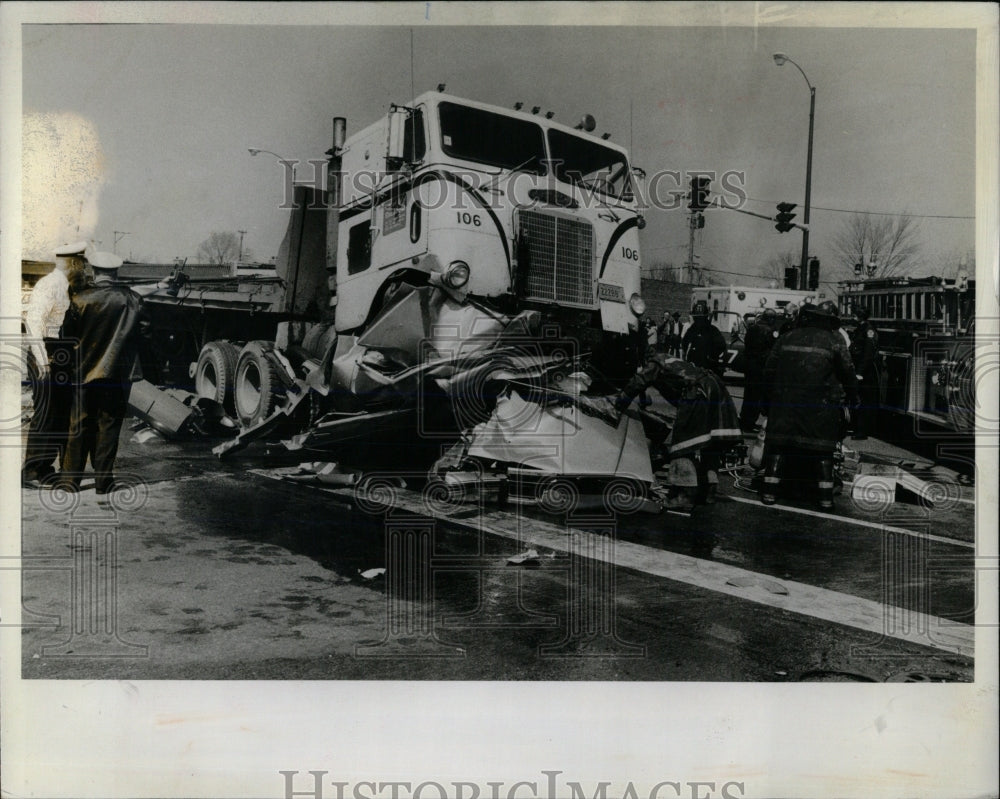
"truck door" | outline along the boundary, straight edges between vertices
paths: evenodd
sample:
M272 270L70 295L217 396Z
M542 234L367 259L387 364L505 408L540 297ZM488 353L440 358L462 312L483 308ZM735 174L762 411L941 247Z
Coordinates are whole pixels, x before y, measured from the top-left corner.
M427 236L425 214L411 189L413 169L424 157L426 149L426 135L422 110L417 108L404 125L404 150L408 153L407 162L399 171L384 173L360 209L342 215L339 261L343 266L338 277L337 330L355 329L367 319L385 284L401 271L412 265L412 261L427 251Z

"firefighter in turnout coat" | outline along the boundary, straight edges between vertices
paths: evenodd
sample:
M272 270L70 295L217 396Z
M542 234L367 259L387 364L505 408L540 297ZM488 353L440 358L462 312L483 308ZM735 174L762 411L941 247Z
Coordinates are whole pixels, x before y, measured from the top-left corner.
M620 413L630 405L634 397L649 387L654 388L678 410L673 426L663 441L652 440L654 447L663 445L670 461L668 482L675 490L668 507L689 509L698 500L713 503L718 483L719 459L721 452L742 441L736 410L732 400L720 378L710 370L700 368L679 358L659 353L649 358L644 367L624 388L615 404Z
M779 337L772 348L765 367L765 400L768 410L765 444L765 477L760 497L763 504L774 504L783 469L789 457L808 456L818 464L819 505L824 509L832 508L833 488L833 454L845 431L843 414L845 401L853 407L856 401L857 389L854 367L844 341L836 330L838 322L836 307L829 300L818 307L806 306L802 312L802 324Z

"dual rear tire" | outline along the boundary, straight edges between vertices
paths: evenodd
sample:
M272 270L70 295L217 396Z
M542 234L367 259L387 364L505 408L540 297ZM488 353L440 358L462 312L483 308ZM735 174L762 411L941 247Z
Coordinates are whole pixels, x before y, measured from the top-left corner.
M207 397L221 404L230 413L235 413L243 427L249 427L272 415L284 394L284 385L281 374L281 367L274 354L273 343L265 341L250 341L241 350L229 341L219 340L206 343L201 352L195 370L195 391L200 396Z

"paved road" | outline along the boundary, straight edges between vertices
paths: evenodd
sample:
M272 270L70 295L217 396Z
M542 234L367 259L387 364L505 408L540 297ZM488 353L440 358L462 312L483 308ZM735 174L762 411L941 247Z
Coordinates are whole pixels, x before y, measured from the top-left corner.
M737 472L724 475L720 501L687 515L633 513L610 518L592 509L559 516L524 507L426 505L414 478L386 504L356 501L354 489L324 488L287 479L302 458L264 448L225 463L213 459L204 442L137 441L125 430L119 473L143 477L136 493L115 510L99 507L91 490L80 493L77 504L57 506L53 494L23 491L23 673L28 678L229 679L352 679L897 680L972 680L972 613L975 604L972 494L963 488L933 510L901 503L873 512L840 495L833 514L818 513L808 501L790 498L783 507L764 508ZM391 446L382 465L401 459ZM875 440L865 447L893 451Z

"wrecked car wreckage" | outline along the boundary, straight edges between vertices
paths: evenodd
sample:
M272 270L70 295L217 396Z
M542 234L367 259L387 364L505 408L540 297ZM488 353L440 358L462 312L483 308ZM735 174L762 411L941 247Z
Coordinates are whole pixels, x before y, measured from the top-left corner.
M492 313L467 300L461 304L435 286L401 288L361 337L340 340L324 362L312 357L289 358L274 350L266 354L276 372L280 369L283 397L267 418L214 448L223 457L264 436L279 435L292 419L310 419L307 428L282 441L289 450L328 451L375 434L434 436L455 441L430 470L439 477L449 475L448 486L496 475L517 476L515 496L539 499L552 506L583 494L605 493L626 507L644 497L654 480L642 421L614 412L612 385L595 372L586 354L573 352L575 342L544 325L539 311L524 311L511 318ZM608 394L591 394L593 385L604 387Z

